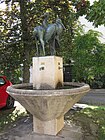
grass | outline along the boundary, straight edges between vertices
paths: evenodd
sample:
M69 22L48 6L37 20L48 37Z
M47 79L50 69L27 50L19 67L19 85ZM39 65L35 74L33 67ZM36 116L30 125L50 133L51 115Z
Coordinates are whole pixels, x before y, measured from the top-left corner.
M81 113L82 115L84 113L87 117L92 119L94 123L96 123L98 127L98 132L99 140L105 140L105 107L104 107L100 106L102 107L97 107L84 109Z
M12 124L12 123L17 121L18 120L22 118L22 117L27 115L27 112L24 110L17 110L15 107L11 109L6 110L8 109L4 109L0 110L0 132L4 131L5 129L6 128Z
M88 134L92 135L98 139L99 140L105 140L105 107L103 106L88 106L90 107L75 112L71 114L73 115L67 114L66 119L71 121L81 126L82 126L82 130L86 133L83 133L87 135Z

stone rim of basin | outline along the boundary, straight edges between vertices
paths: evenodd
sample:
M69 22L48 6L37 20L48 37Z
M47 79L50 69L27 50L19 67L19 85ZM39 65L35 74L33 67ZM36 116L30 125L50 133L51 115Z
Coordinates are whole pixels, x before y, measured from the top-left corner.
M7 92L9 92L16 95L17 93L17 95L19 94L23 95L22 94L26 96L30 95L37 96L49 96L53 95L57 96L61 95L59 96L64 95L70 95L71 92L72 96L74 93L74 95L76 94L80 94L82 91L82 93L87 92L90 90L90 86L89 85L84 83L70 82L64 82L64 86L76 86L73 88L68 88L64 89L63 87L59 89L49 89L51 90L46 89L42 90L41 88L41 90L33 89L25 89L25 87L32 87L33 84L32 83L28 83L18 84L7 87Z

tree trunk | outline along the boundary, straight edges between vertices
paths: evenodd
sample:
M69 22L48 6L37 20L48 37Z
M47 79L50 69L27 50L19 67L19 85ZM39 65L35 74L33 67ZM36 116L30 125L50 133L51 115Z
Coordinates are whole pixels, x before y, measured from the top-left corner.
M28 29L28 24L27 20L28 22L27 16L28 18L27 6L26 8L27 0L19 0L20 8L20 13L21 23L22 37L23 44L24 50L24 56L23 60L24 58L23 65L23 81L24 83L28 83L29 81L29 66L30 52L29 50L30 46L29 47L30 41L30 33Z

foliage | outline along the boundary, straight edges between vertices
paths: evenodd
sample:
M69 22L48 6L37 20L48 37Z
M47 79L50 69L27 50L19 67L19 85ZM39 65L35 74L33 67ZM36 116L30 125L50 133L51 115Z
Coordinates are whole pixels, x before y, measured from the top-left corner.
M82 36L83 38L80 37L80 39L82 41L77 42L81 44L80 45L84 43L86 47L85 49L88 50L89 47L88 46L90 43L90 49L89 54L86 54L86 52L83 48L82 52L77 49L79 51L78 54L80 58L80 60L78 60L81 64L80 65L77 69L77 71L76 75L79 75L79 79L77 78L78 80L82 81L80 80L86 81L91 84L91 86L95 88L100 87L98 88L105 87L105 75L104 71L105 51L105 45L101 43L96 39L94 37L94 40L91 33L90 38L86 33L85 37L84 35ZM75 1L75 5L77 8L77 15L86 15L86 18L91 22L93 22L93 24L96 28L97 27L100 25L105 25L105 17L104 19L105 13L105 1L103 0L94 1L93 5L90 6L89 2L87 1L81 0L79 3ZM94 50L98 50L92 55L91 51ZM81 75L81 79L80 76L79 72L82 74ZM94 46L95 39L96 41L96 42ZM96 49L94 49L95 45L96 46ZM77 37L78 39L79 41L79 37ZM81 59L82 59L82 63L81 63ZM91 38L92 40L88 39ZM96 37L98 37L97 34ZM81 70L79 71L78 73L78 70ZM78 8L79 5L79 10ZM87 39L86 37L87 35ZM83 57L84 55L84 59ZM85 63L86 61L86 65ZM92 47L93 46L93 49ZM93 36L94 36L95 34Z
M76 80L81 82L84 81L90 84L91 85L99 79L105 74L105 66L104 68L105 62L105 44L103 44L99 41L98 37L100 36L99 32L98 32L91 30L85 34L79 35L75 37L74 42L75 48L74 48L72 53L72 57L74 61L74 69L73 69Z
M17 1L9 0L10 1L3 0L6 4L6 10L1 10L1 16L0 20L1 26L0 24L1 31L0 46L0 50L2 54L1 56L1 60L0 64L2 64L0 68L1 75L2 74L7 75L9 79L13 78L15 82L18 81L17 78L20 74L20 64L23 64L23 76L24 82L28 82L29 76L29 67L31 63L31 59L34 55L36 52L35 46L35 42L33 41L32 34L33 28L36 26L41 25L43 19L42 16L46 11L50 12L50 16L49 23L50 23L54 22L57 16L58 15L62 20L67 29L63 36L61 40L61 49L60 53L58 48L57 54L65 56L64 57L66 61L69 57L69 55L65 52L67 52L69 48L69 52L71 52L72 44L72 40L74 37L76 27L76 23L77 19L76 18L76 14L72 4L68 0L62 1L64 0L51 1L53 0L48 0L40 1L42 0L30 1L31 0L27 1L28 0L20 1L22 0Z
M0 115L0 131L4 131L6 128L12 124L16 124L14 123L25 116L28 116L27 112L25 111L26 110L21 108L21 110L18 110L14 108L9 110L2 109Z
M66 0L65 1L61 0L42 0L44 1L38 0L33 1L29 0L17 1L12 0L6 1L8 0L1 0L6 3L6 9L0 11L0 49L1 55L0 64L0 70L1 74L5 75L14 83L19 83L19 78L22 74L20 65L23 64L23 76L24 82L29 82L29 67L31 64L31 58L36 55L35 41L33 41L32 31L34 27L42 24L43 19L42 15L46 12L50 12L49 24L50 23L54 22L57 16L58 15L62 20L66 28L66 29L60 38L60 48L56 48L57 50L57 55L64 57L64 63L69 63L72 59L76 62L73 70L75 75L75 79L80 81L84 80L92 84L92 83L102 85L104 80L100 82L104 74L104 52L105 54L104 44L100 43L98 39L99 33L90 31L86 34L83 33L82 28L78 22L78 18L80 15L87 14L87 18L90 17L89 15L91 12L92 7L88 0L74 0L70 1ZM102 0L98 1L102 3ZM93 19L93 17L89 19Z
M18 78L16 78L20 75L19 72L19 64L20 64L22 60L20 56L21 56L22 50L20 47L21 45L21 38L20 27L20 23L18 19L19 13L17 7L16 9L14 4L11 8L11 10L10 11L9 6L8 4L6 8L3 12L1 9L0 16L1 17L0 20L0 50L1 54L0 65L0 71L2 75L7 75L10 80L11 78L11 81L16 83Z
M105 138L105 122L104 121L105 117L104 110L105 112L105 107L97 107L93 108L87 108L80 112L83 114L83 113L88 117L92 119L93 119L93 121L97 124L99 128L98 132L98 136L100 140L104 140Z
M65 115L65 119L66 121L71 123L72 122L76 124L76 125L81 127L83 132L84 138L85 139L91 138L87 136L89 136L89 135L93 137L93 139L98 140L104 140L105 138L105 112L104 114L105 110L105 106L89 106L81 110L80 108L77 108L76 111L70 110L72 111L70 111Z
M77 17L82 16L88 12L90 5L90 1L88 0L72 0L72 3L76 10L76 17L79 18Z
M93 23L97 28L99 24L100 25L104 25L105 27L105 0L100 0L98 1L94 1L94 4L91 6L90 6L88 11L86 15L86 17L90 22L94 22Z

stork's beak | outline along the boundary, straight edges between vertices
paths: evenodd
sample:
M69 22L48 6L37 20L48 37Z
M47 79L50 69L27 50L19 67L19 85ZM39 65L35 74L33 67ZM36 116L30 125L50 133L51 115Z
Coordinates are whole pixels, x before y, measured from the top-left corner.
M66 29L63 23L61 23L61 24L64 29L65 31Z

